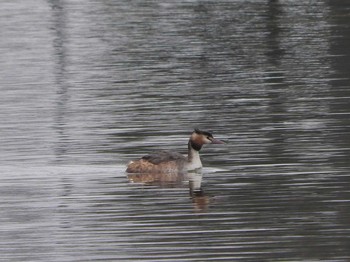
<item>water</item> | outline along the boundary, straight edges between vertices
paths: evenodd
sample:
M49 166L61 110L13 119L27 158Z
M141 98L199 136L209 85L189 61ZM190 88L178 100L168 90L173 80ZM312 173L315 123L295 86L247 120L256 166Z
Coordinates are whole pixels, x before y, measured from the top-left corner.
M350 109L349 45L350 5L345 1L177 1L80 1L29 0L25 1L1 1L0 77L0 168L0 245L1 261L350 261L349 193ZM167 149L185 152L188 137L195 126L212 131L215 137L226 140L229 144L204 147L202 154L203 173L164 183L140 183L140 177L129 177L124 173L126 162L154 150Z

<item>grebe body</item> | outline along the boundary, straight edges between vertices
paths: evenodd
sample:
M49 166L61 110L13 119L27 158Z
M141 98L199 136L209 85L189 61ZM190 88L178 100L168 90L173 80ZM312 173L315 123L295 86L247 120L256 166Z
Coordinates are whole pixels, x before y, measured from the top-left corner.
M188 142L188 155L186 156L176 152L162 151L144 156L140 159L135 161L130 162L127 167L126 172L131 173L176 173L189 171L196 170L202 168L202 164L200 159L199 152L204 144L224 144L224 142L220 140L214 138L211 133L195 129L193 133L192 133Z

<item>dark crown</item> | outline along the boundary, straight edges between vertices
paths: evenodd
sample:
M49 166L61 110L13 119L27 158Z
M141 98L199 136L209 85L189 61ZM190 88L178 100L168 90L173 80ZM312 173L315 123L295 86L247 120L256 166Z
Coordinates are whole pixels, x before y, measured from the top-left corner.
M211 133L204 131L202 131L197 128L195 128L194 131L196 134L203 135L209 137L213 137Z

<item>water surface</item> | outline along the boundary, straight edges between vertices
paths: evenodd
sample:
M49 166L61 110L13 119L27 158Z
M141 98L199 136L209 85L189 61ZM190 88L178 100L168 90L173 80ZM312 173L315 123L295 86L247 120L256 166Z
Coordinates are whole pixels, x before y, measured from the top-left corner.
M178 2L168 1L39 1L29 0L1 2L2 36L0 40L0 111L0 204L1 260L8 261L315 261L348 261L350 257L349 193L350 111L349 47L350 5L345 1L182 1ZM170 183L143 183L139 180L130 181L124 171L127 162L153 150L168 149L186 153L187 139L195 126L212 131L215 137L226 140L226 145L207 146L202 151L203 173L188 182L188 178Z

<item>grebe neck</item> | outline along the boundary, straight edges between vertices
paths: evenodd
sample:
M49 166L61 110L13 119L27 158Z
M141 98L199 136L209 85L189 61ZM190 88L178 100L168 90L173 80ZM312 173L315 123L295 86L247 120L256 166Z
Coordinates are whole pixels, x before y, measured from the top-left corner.
M202 165L199 154L199 150L200 150L202 146L197 144L190 140L189 139L188 146L188 166L187 170L193 170L197 169L202 168Z

